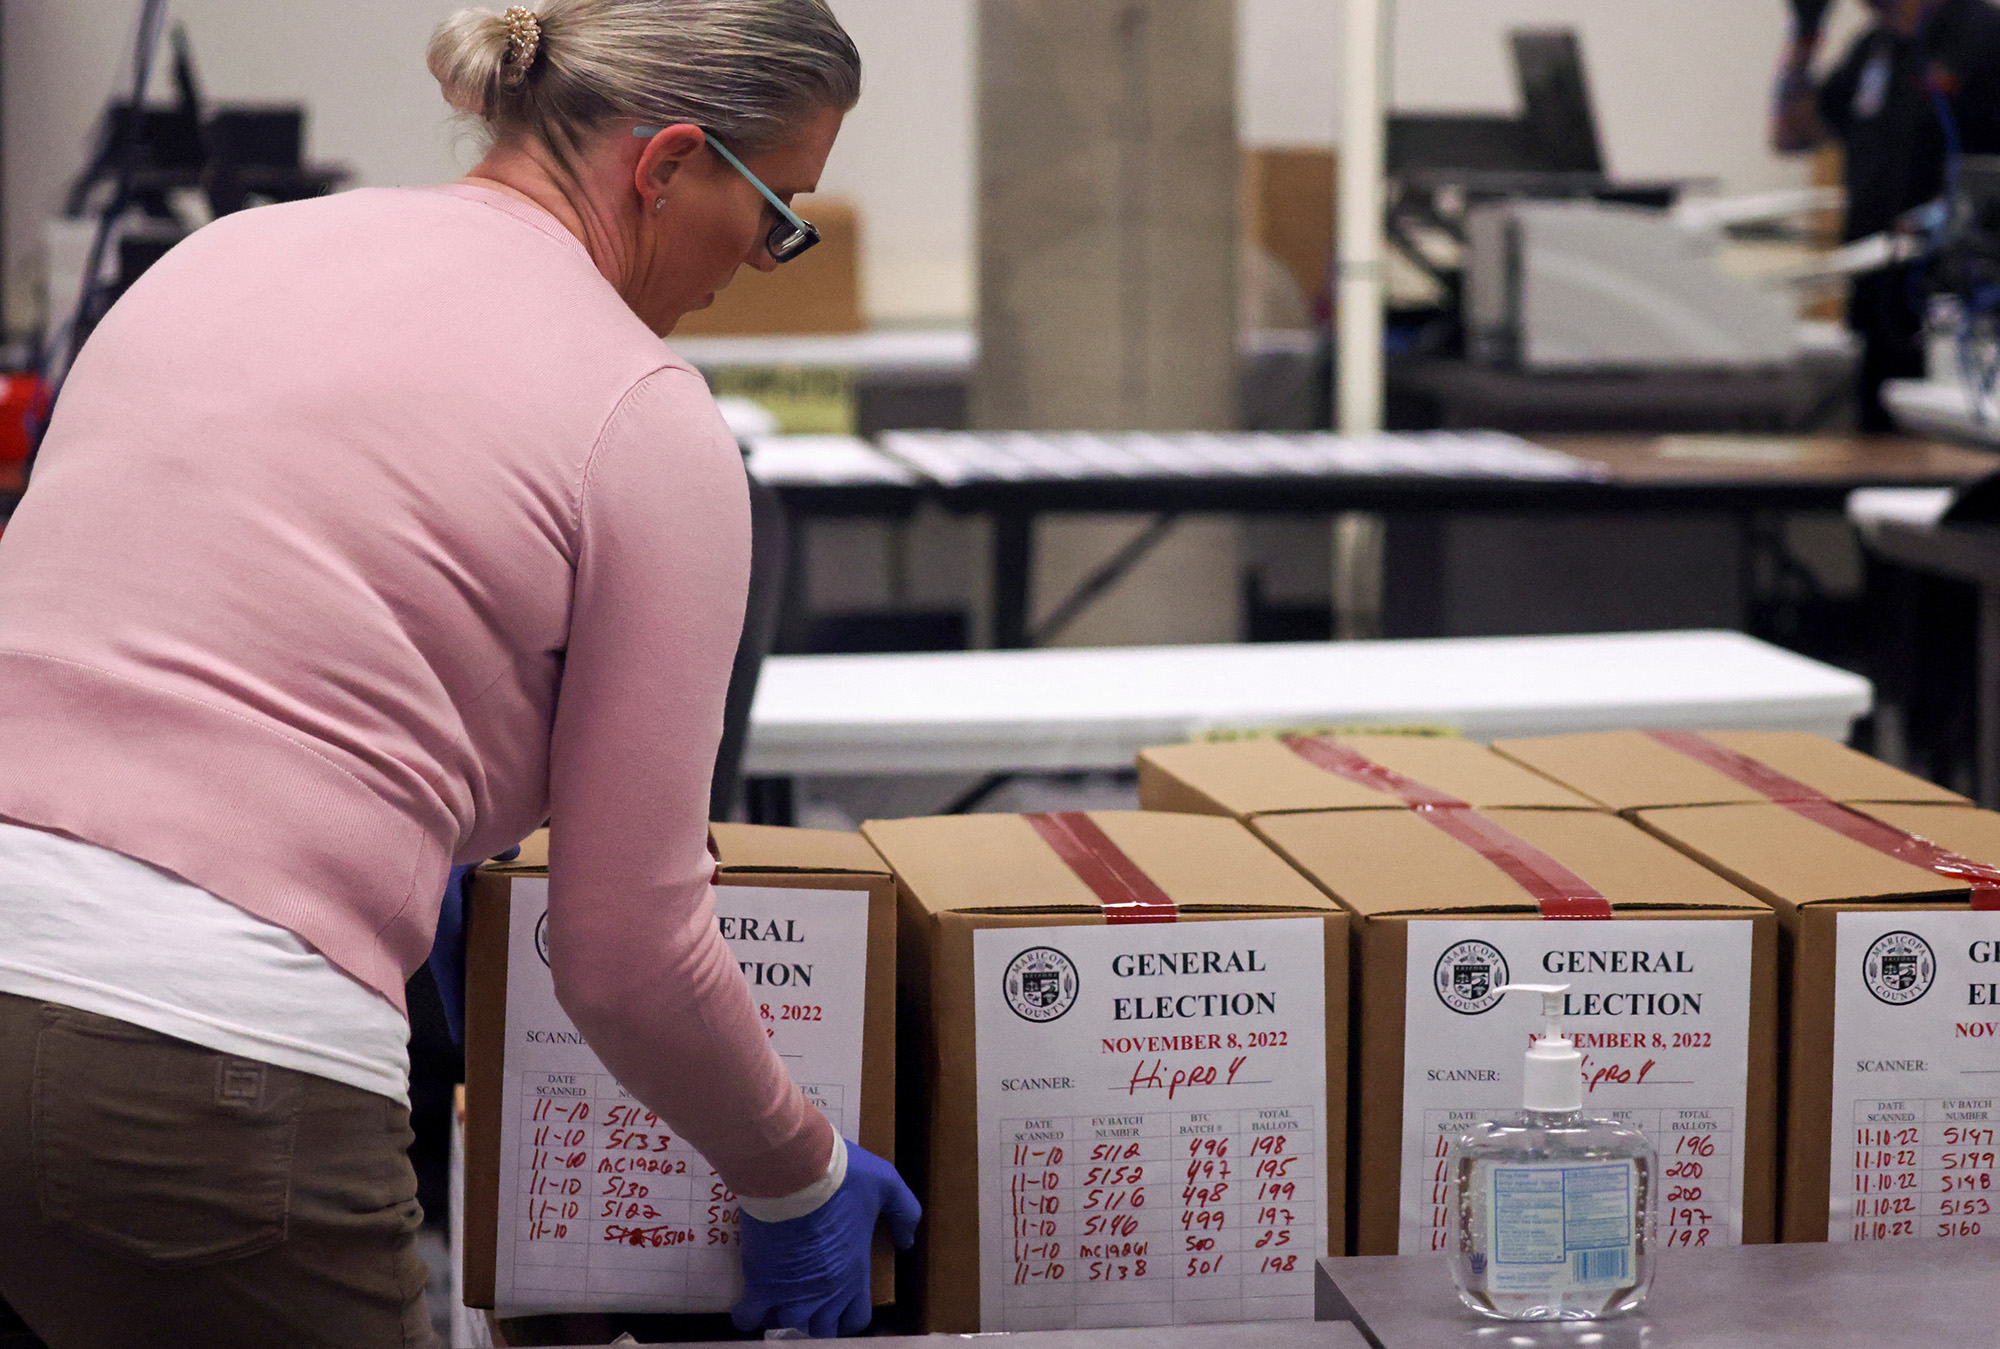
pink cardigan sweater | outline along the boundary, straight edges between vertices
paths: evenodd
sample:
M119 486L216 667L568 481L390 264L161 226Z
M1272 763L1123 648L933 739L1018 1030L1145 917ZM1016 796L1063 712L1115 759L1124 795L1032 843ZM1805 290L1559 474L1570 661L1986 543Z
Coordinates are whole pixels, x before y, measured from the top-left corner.
M0 817L70 835L154 864L297 934L393 1003L429 948L448 866L489 856L552 817L550 945L560 999L612 1072L697 1146L741 1194L781 1196L820 1179L833 1136L775 1057L713 918L705 824L709 783L748 580L748 505L740 457L704 385L625 306L579 243L546 214L497 193L458 187L360 192L228 216L181 244L117 303L77 360L26 497L0 543Z

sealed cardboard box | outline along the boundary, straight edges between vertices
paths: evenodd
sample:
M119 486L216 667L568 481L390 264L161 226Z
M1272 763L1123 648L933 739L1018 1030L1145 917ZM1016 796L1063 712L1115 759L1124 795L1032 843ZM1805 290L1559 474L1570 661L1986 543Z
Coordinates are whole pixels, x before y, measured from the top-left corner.
M1807 800L1765 803L1642 811L1641 824L1776 905L1785 929L1791 995L1783 1216L1783 1239L1848 1241L1994 1234L2000 1231L2000 975L2000 847L2000 814L1949 805L1874 804L1850 808Z
M537 836L514 863L484 867L475 877L468 902L465 1300L470 1306L495 1308L502 1315L579 1311L717 1312L733 1304L741 1285L735 1198L701 1157L613 1080L555 1001L544 938L548 888L546 836ZM895 953L894 891L886 866L857 834L716 824L718 925L745 973L772 1039L800 1085L843 1135L886 1157L894 1157ZM884 1249L875 1262L875 1301L893 1300L893 1265Z
M947 1332L1135 1326L1312 1317L1314 1258L1337 1252L1344 1194L1347 931L1341 911L1233 820L1157 813L1105 812L1028 816L982 815L872 822L863 829L898 877L907 1171L928 1205L915 1259L926 1329Z
M1536 1025L1537 1004L1495 991L1508 982L1567 984L1563 1025L1584 1055L1585 1112L1641 1127L1658 1146L1668 1187L1659 1208L1660 1238L1670 1246L1707 1246L1772 1239L1776 1108L1776 928L1772 909L1622 819L1596 810L1459 810L1333 811L1260 816L1252 827L1355 916L1357 1092L1353 1247L1361 1255L1443 1250L1451 1240L1445 1155L1452 1139L1472 1123L1521 1108L1521 1052Z
M1145 809L1228 815L1244 821L1266 814L1319 810L1394 809L1412 804L1396 778L1420 784L1432 796L1485 808L1598 809L1596 803L1472 741L1448 737L1381 735L1277 737L1179 745L1143 750L1138 757L1140 800Z
M1965 798L1826 738L1805 732L1714 731L1704 732L1631 730L1494 741L1494 750L1616 811L1627 812L1658 807L1764 802L1771 794L1710 761L1717 749L1762 766L1770 774L1837 802L1970 805Z

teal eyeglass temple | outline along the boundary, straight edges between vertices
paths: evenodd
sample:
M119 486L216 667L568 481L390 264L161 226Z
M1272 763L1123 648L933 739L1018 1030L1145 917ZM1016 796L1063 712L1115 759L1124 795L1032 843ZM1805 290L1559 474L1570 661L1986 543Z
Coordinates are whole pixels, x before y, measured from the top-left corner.
M782 263L792 260L822 240L817 228L796 214L733 154L711 134L704 133L709 146L751 183L779 214L780 220L767 235L766 246L775 262ZM632 131L635 137L649 139L663 131L660 127L638 126Z

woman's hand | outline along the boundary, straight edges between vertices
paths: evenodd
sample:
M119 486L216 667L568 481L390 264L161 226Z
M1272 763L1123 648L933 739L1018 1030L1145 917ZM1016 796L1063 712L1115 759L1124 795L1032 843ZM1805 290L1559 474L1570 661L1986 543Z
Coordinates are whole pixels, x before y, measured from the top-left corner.
M859 1333L872 1320L870 1261L873 1236L878 1219L886 1218L898 1249L912 1246L922 1207L892 1165L848 1141L846 1178L826 1202L806 1215L781 1222L763 1222L743 1212L740 1228L744 1291L732 1314L737 1329L788 1328L822 1338Z

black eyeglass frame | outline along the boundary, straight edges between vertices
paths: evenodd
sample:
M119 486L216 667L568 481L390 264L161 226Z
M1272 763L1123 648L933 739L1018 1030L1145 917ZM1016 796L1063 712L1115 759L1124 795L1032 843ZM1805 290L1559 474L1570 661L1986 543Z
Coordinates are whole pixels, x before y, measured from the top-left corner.
M723 159L747 179L778 213L779 219L766 237L765 246L775 262L782 264L793 260L820 242L822 237L819 230L792 210L711 133L704 130L706 141ZM648 139L658 134L665 128L640 126L634 128L633 136Z

